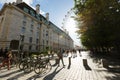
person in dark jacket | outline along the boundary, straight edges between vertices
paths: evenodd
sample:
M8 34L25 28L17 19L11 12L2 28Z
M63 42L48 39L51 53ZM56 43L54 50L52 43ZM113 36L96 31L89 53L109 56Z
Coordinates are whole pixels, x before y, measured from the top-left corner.
M57 54L59 59L58 62L58 67L60 64L60 59L62 62L64 68L65 64L64 66L63 56L63 52L61 48L60 51L59 49Z

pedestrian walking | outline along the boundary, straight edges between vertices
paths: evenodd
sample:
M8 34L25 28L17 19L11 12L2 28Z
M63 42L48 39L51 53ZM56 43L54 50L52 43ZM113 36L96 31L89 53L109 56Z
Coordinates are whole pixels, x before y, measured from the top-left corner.
M58 67L60 64L60 59L62 61L63 67L65 67L63 59L63 52L61 48L60 51L59 49L57 54L59 59L58 60Z
M1 65L0 64L0 68L6 65L7 65L8 69L9 70L10 70L10 66L12 57L12 53L11 48L8 52L7 47L4 52L4 58Z
M79 51L79 56L81 57L82 56L81 53L81 49L77 50Z

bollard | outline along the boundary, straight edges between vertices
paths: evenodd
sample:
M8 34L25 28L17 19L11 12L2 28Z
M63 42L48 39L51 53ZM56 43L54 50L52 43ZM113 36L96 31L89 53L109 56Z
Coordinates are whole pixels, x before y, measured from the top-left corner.
M105 59L101 59L102 65L104 68L109 68L109 65L107 60Z
M89 65L87 63L87 59L83 59L83 65L85 66Z

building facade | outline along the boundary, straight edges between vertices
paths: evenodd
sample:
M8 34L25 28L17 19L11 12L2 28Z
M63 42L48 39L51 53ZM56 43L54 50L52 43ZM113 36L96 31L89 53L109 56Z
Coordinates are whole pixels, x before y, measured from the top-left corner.
M69 35L70 34L68 34L59 28L50 21L49 20L49 13L46 13L46 14L45 18L44 16L40 14L40 6L38 3L36 6L36 10L35 10L21 0L17 0L16 2L10 3L5 3L0 12L0 48L5 48L5 47L9 48L11 45L11 41L13 41L15 40L19 42L18 47L19 48L15 47L19 50L28 51L40 51L40 52L45 50L49 48L51 50L58 50L59 48L66 49L73 49L73 41Z

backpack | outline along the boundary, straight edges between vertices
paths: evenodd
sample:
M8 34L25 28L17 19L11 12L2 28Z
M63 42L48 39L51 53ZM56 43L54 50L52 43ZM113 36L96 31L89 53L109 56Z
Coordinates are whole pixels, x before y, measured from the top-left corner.
M8 51L7 55L10 60L12 57L12 52L10 51Z

